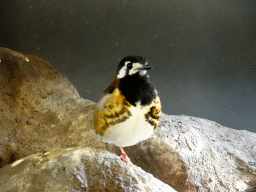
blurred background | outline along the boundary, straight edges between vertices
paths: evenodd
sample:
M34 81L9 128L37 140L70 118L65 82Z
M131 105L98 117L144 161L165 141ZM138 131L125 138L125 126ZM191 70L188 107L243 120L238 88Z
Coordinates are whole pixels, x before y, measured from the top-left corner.
M97 102L100 98L103 91L113 79L119 61L125 56L134 54L144 56L153 67L149 73L151 81L157 89L161 98L164 113L172 115L186 115L208 119L231 128L256 132L256 0L122 0L71 0L1 0L0 13L0 46L8 48L26 54L30 54L40 57L49 62L71 81L82 97Z

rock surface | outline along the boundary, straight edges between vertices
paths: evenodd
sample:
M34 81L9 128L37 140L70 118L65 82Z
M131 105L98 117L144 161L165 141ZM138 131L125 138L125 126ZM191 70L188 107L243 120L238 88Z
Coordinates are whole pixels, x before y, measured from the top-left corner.
M178 191L240 191L256 186L256 134L246 131L230 129L222 126L212 121L193 117L183 116L173 116L163 114L159 126L154 133L148 140L141 142L135 146L125 148L126 153L128 154L132 162L153 175L157 178L171 186ZM114 149L113 145L106 145L111 152Z
M74 87L67 78L62 75L47 62L34 56L25 55L12 51L8 49L0 48L0 141L0 167L5 165L13 161L32 154L40 152L56 150L63 148L78 146L90 146L94 148L104 148L104 143L100 142L95 142L92 126L94 103L88 100L82 99Z
M33 192L38 191L42 192L47 191L109 191L118 191L123 192L134 191L158 191L173 192L175 191L168 185L155 178L150 174L138 168L138 174L133 173L129 167L125 163L121 161L119 157L112 153L105 151L89 148L81 148L79 149L73 148L51 152L47 152L43 154L37 154L26 157L6 166L0 170L1 179L0 180L1 191L22 191Z
M201 191L240 191L251 187L256 186L256 134L246 131L230 129L222 126L212 121L193 117L179 116L173 116L163 115L160 127L157 130L154 137L160 137L162 141L176 150L182 158L186 165L185 166L188 170L188 180Z
M256 134L245 131L239 131L224 127L212 121L192 117L163 115L159 126L151 138L134 146L125 148L125 150L135 165L152 174L158 179L153 178L141 170L137 176L130 173L125 164L119 160L120 151L116 146L96 140L92 122L95 104L90 101L81 98L71 83L47 62L34 56L28 56L0 47L0 166L4 166L0 171L0 186L17 182L31 183L16 189L14 184L11 191L19 191L25 187L31 191L33 186L47 190L47 186L52 185L49 175L54 176L57 191L63 191L64 187L78 191L90 191L95 188L88 187L100 180L108 186L112 186L125 191L127 185L139 190L154 189L148 184L151 182L163 186L162 190L167 188L160 180L179 191L241 191L256 186ZM93 167L93 161L98 165L95 169L86 168L89 161ZM95 176L98 180L92 182L88 176ZM91 147L84 149L77 149L77 147ZM104 164L102 159L106 159L107 165ZM77 159L71 156L77 154ZM144 181L143 188L140 182ZM108 177L109 170L112 175ZM76 167L75 172L71 167ZM23 180L23 176L28 180Z

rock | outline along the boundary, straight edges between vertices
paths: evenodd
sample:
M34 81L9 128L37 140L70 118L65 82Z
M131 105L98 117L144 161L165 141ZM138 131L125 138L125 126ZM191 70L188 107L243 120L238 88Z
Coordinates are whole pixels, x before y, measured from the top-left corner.
M120 155L120 150L116 146L95 140L95 132L93 126L94 103L80 97L76 90L71 83L47 62L34 56L29 56L6 49L0 47L0 165L4 167L0 171L0 184L8 181L17 182L11 178L26 183L20 177L28 169L34 174L33 186L47 186L52 184L47 174L60 174L54 181L61 190L66 186L71 188L75 186L78 192L91 184L79 180L76 175L66 180L67 174L72 176L72 171L61 170L61 165L56 162L69 163L78 166L86 167L86 164L75 164L71 156L79 152L79 158L96 158L94 154L99 153L101 157L110 157L114 160L108 164L121 167L120 158L114 154ZM151 138L136 145L125 149L133 163L160 180L178 191L241 191L256 187L256 134L246 131L229 129L211 121L192 117L163 115L159 126ZM122 169L116 168L112 171L114 176L111 185L119 186L120 183L125 182L132 186L140 182L141 175L135 176L130 174L124 166ZM109 173L104 164L98 163L97 170L101 170L100 174L106 175ZM88 180L88 175L96 174L95 170L88 169L85 176L79 176ZM75 147L90 147L91 153L87 151ZM47 179L40 181L40 177L45 175ZM154 178L151 182L155 183L159 181ZM123 180L114 180L122 176ZM70 153L66 150L72 147ZM48 167L46 172L42 167ZM124 176L123 169L128 174ZM16 171L20 176L14 176ZM28 174L25 178L31 178ZM97 179L102 177L98 174ZM113 153L108 153L106 149ZM141 190L147 188L137 188ZM42 152L44 155L37 154ZM61 161L67 156L66 160Z
M188 176L187 181L191 182L196 190L200 191L238 191L250 188L256 186L256 134L246 131L230 129L222 126L212 121L193 117L181 116L174 116L162 115L161 123L153 138L161 138L162 141L178 152L184 162L187 169ZM151 173L157 177L157 175L152 172ZM163 158L161 155L159 158ZM161 180L167 183L165 180ZM166 170L168 172L167 167Z
M256 192L256 187L255 187L242 191L239 192Z
M193 188L193 184L187 180L189 176L188 175L188 169L185 163L179 153L173 148L162 140L154 134L152 137L145 141L141 142L134 146L124 148L126 153L127 153L131 160L135 165L140 166L144 170L152 174L157 178L162 181L171 186L176 190L180 192L189 190ZM111 144L107 144L107 150L117 154L120 153L118 148Z
M95 141L95 134L92 129L93 119L94 103L80 97L77 91L67 78L62 75L47 62L34 56L24 55L4 48L0 48L0 139L0 167L23 157L36 153L56 150L64 148L79 146L83 147L90 146L94 148L104 148L104 143Z
M119 157L107 151L89 148L71 149L73 148L51 152L47 152L43 154L37 154L26 157L6 166L0 170L0 174L2 177L0 180L1 191L25 191L29 192L42 191L93 191L118 191L122 192L135 191L155 192L159 191L174 192L172 188L166 184L155 178L150 174L138 168L138 174L133 173L126 163L122 162Z
M168 184L178 191L228 191L238 191L247 189L256 186L256 134L246 131L230 129L222 126L212 121L193 117L183 116L175 116L163 114L159 126L154 133L148 140L141 142L134 146L125 148L126 153L128 154L132 162L146 171L154 175L155 177ZM108 150L117 153L116 148L112 145L107 145Z

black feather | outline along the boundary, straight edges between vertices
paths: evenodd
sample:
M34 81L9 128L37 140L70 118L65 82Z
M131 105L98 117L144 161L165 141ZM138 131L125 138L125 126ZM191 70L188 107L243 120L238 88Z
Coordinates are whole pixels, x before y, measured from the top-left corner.
M135 104L136 102L140 101L142 106L149 105L156 96L153 85L148 81L148 77L146 76L142 76L138 74L134 74L136 75L128 76L130 75L123 77L125 78L120 79L119 88L122 93L125 97L132 105L136 106Z

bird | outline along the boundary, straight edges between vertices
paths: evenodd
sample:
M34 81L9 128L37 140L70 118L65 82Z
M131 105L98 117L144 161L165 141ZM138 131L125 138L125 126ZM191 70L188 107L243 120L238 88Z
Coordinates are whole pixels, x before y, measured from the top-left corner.
M99 101L96 106L94 117L94 127L96 131L96 134L102 138L105 143L112 143L118 147L120 147L122 154L120 157L126 162L128 166L132 168L133 172L137 173L136 169L122 147L126 147L135 145L141 141L148 139L153 133L159 123L161 115L161 101L155 88L149 81L149 76L147 72L152 68L144 57L132 55L123 58L118 65L116 73L112 82L104 91L102 97Z

